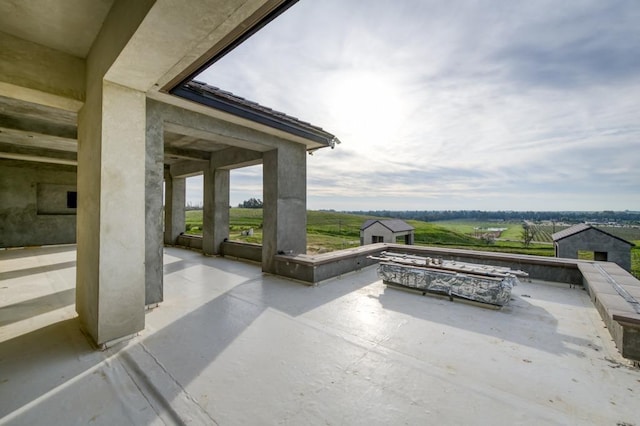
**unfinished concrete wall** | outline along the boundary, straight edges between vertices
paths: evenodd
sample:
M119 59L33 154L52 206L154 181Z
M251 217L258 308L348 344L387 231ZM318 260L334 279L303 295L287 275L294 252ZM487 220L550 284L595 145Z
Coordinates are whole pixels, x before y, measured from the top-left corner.
M212 165L205 170L203 182L204 184L204 192L203 197L204 201L203 216L203 252L207 255L214 255L220 253L220 244L229 237L229 218L230 174L229 170L215 169Z
M99 73L91 73L87 100L78 117L78 183L79 187L77 241L76 307L82 328L99 345L136 333L144 328L146 237L145 227L148 220L145 203L146 185L146 100L144 92L104 81ZM97 54L95 61L100 61L101 57Z
M226 241L221 244L221 252L223 256L228 257L236 257L236 258L249 260L257 262L262 262L262 245L259 244L234 242Z
M306 253L306 151L304 146L295 144L283 143L280 148L264 153L263 158L263 194L264 198L263 217L263 245L262 262L263 272L275 272L275 257L277 253L294 254Z
M616 263L627 271L630 271L631 265L631 245L596 229L591 228L564 238L555 242L556 257L578 259L578 251L607 252L607 261Z
M68 193L76 193L76 167L72 166L10 160L0 160L0 247L15 247L54 244L76 243L76 209L68 206Z
M185 208L186 186L186 179L172 176L169 170L165 169L164 175L165 181L165 199L164 222L164 243L170 245L176 245L178 237L185 231Z
M281 255L276 256L275 274L285 276L312 284L374 264L379 261L368 257L378 255L384 251L389 251L457 261L506 267L523 270L528 273L531 278L565 283L575 285L582 285L582 276L576 265L582 261L559 259L547 257L455 249L409 245L393 244L370 244L364 246L317 255L299 255L295 256Z
M147 109L146 136L145 179L145 305L151 305L163 302L163 244L164 240L163 213L164 146L162 121L156 111Z

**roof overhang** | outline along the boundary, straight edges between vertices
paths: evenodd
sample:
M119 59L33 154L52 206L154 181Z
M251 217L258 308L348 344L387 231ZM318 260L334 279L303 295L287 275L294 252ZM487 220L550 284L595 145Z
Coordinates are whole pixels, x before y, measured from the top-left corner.
M195 77L242 43L295 4L299 0L267 0L264 4L242 22L242 24L231 30L227 35L214 45L203 55L163 85L160 91L164 92L173 93L175 89L193 80Z
M197 76L291 7L299 0L271 0L267 2L233 31L213 47L197 61L162 87L158 92L167 93L214 109L229 115L273 129L295 137L295 141L304 143L310 152L326 147L334 148L340 142L336 136L318 127L263 106L219 89L193 80ZM163 96L157 96L156 100L162 100Z
M265 107L238 97L232 94L204 84L195 82L189 82L173 90L172 94L197 103L210 107L228 114L285 132L314 143L308 145L308 149L318 149L324 147L334 148L336 143L341 143L334 135L318 127Z
M91 0L78 0L71 4L54 2L38 8L21 1L0 19L5 25L0 35L8 59L0 74L0 158L4 159L75 165L77 161L77 116L85 101L86 68L102 61L115 60L104 79L146 93L147 98L243 127L248 135L255 131L281 140L303 145L308 152L338 143L334 136L318 127L220 90L203 89L190 79L204 68L214 63L294 4L298 0L251 0L240 2L229 0L212 5L208 0L200 0L183 14L174 12L180 6L169 0L158 0L152 4L106 0L102 7L94 10ZM165 137L176 140L175 146L167 146L168 157L199 159L205 154L197 152L206 141L212 143L203 149L207 155L230 144L249 150L263 151L275 145L273 139L263 144L263 138L240 146L238 141L224 139L218 136L214 140L177 132L165 126ZM163 25L174 30L156 33ZM81 43L75 43L78 34L84 35ZM122 17L132 15L131 19L122 24ZM51 19L59 13L64 19ZM104 55L97 53L106 45ZM16 22L17 16L21 18L20 26ZM1 12L9 6L0 6ZM116 59L111 58L120 49Z

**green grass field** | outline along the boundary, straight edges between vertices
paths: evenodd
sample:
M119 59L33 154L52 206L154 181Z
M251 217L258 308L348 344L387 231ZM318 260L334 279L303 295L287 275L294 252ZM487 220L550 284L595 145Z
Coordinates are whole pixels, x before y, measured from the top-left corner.
M552 251L548 253L547 247L533 244L528 248L524 248L518 240L521 228L519 224L510 224L506 235L512 234L513 241L497 241L491 244L487 244L474 236L474 228L480 226L485 227L495 227L496 223L487 223L461 222L431 223L413 220L406 221L415 227L415 243L419 245L434 245L485 250L546 255L553 255ZM366 219L387 219L373 216L357 215L325 211L308 211L307 218L307 233L308 253L319 253L360 246L360 228ZM262 209L230 208L230 239L243 242L262 243ZM198 210L186 211L187 234L202 234L202 211ZM243 235L243 231L247 231L253 228L253 236Z
M536 225L536 237L529 247L524 247L521 240L522 222L487 222L463 220L430 222L407 220L406 222L415 227L415 244L477 250L546 256L554 256L551 234L567 227ZM325 211L307 211L307 245L308 253L321 253L360 246L359 235L361 225L368 219L385 219L372 216L356 215ZM230 240L257 243L262 243L262 209L230 208ZM637 244L632 250L632 273L640 278L640 228L601 227L605 231ZM202 210L186 211L187 234L202 234ZM488 228L507 228L490 244L478 238ZM253 235L242 234L252 228Z
M482 233L483 230L487 230L491 228L508 228L502 232L499 239L506 240L510 240L519 241L521 238L520 234L522 230L521 222L490 222L480 221L458 220L451 220L449 221L443 221L431 222L435 225L457 232L472 236Z
M307 244L309 253L321 253L360 246L360 228L366 219L373 219L377 217L322 211L308 211L307 218ZM258 243L262 242L262 209L230 208L230 240ZM425 222L417 221L406 221L416 228L415 233L415 244L428 244L432 245L453 244L465 246L476 246L479 241L463 234ZM202 234L202 211L198 210L186 211L187 234ZM247 231L253 228L253 236L243 235L243 231Z

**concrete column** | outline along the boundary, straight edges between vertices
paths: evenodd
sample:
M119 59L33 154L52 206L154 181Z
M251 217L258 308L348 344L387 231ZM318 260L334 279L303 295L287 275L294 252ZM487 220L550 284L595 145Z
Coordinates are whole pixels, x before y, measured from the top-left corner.
M146 290L145 304L150 305L159 303L163 301L163 235L162 222L163 196L162 192L164 172L164 157L163 126L160 114L147 104L146 125L145 208L146 219L145 234L145 286Z
M280 252L295 254L306 253L306 151L303 145L283 143L282 147L275 150L265 152L263 156L263 195L264 199L263 218L263 246L262 269L266 272L274 272L275 263L273 257Z
M164 239L164 243L170 245L175 245L178 237L181 233L185 231L185 223L186 179L180 178L172 177L170 171L165 171L165 186Z
M76 307L82 326L98 345L136 333L144 328L145 282L145 142L146 102L144 93L95 78L88 86L87 97L78 119L78 190L77 241L78 250L77 267Z
M203 197L204 201L203 218L203 253L207 255L212 255L219 254L221 244L229 235L229 202L230 174L229 170L223 169L217 169L210 166L205 170L204 177L204 192Z

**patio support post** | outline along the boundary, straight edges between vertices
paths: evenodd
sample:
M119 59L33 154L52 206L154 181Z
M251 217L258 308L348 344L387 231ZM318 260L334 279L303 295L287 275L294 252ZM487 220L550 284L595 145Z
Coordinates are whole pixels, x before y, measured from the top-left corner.
M165 209L164 216L165 220L164 227L164 243L168 245L175 245L179 235L185 231L185 207L186 179L182 177L173 177L167 168L164 173L165 179Z
M275 272L275 261L274 256L279 253L290 254L306 253L306 151L303 145L283 142L282 147L263 153L263 195L264 199L263 216L263 244L262 267L265 272Z
M230 186L230 170L215 168L212 160L204 173L204 192L203 196L204 200L203 219L203 254L208 255L216 255L220 253L221 244L225 239L229 237L229 206L230 198L229 194Z
M163 124L159 114L155 109L150 108L147 101L146 126L146 154L145 193L145 276L145 305L154 305L163 301L163 227L162 223L164 160Z
M103 80L101 75L93 75L88 85L87 98L78 118L78 159L77 272L76 307L82 327L98 345L136 333L144 328L145 282L145 136L146 108L145 93Z

